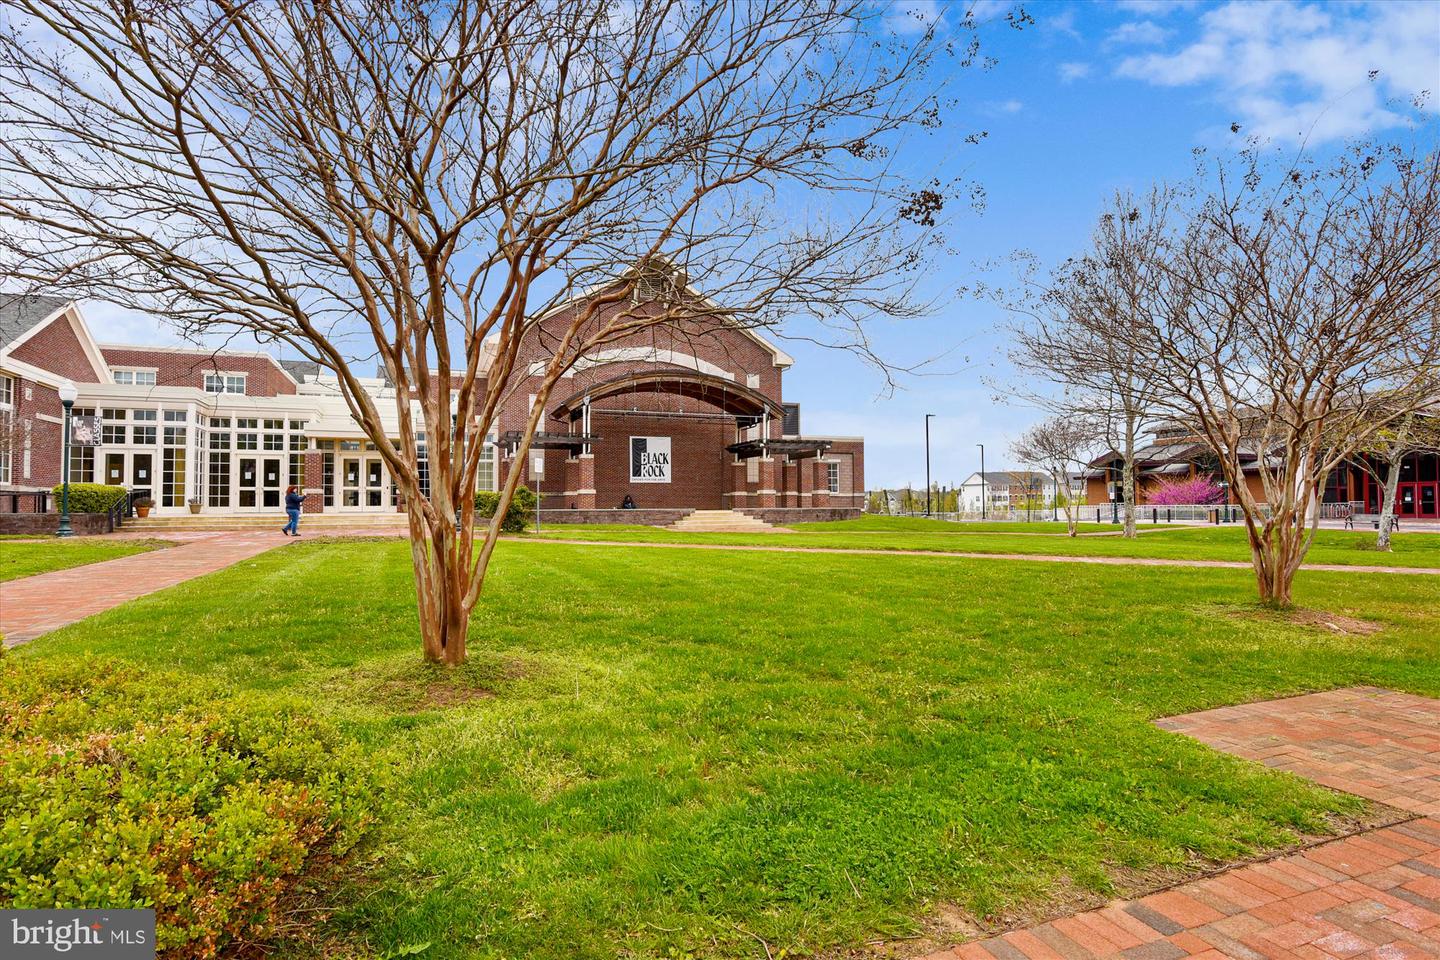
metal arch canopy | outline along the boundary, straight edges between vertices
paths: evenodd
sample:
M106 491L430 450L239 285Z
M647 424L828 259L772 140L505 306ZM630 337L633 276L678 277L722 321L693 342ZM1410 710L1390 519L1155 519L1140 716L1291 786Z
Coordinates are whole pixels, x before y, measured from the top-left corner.
M781 405L755 389L721 377L696 371L659 370L644 373L627 374L593 384L571 395L555 407L550 414L553 418L574 420L580 417L587 399L592 403L610 396L626 393L659 393L679 395L711 404L730 414L760 416L768 413L774 417L783 414Z

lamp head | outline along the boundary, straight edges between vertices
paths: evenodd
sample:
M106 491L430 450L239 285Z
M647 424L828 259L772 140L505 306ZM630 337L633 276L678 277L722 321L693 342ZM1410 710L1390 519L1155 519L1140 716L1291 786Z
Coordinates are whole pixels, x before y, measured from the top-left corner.
M78 398L78 390L73 382L66 380L58 389L59 398L63 404L70 405L74 403Z

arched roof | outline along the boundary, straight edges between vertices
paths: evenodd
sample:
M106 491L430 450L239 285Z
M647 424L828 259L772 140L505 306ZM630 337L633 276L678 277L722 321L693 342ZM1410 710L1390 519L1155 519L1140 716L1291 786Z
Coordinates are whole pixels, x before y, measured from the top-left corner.
M610 396L627 393L662 393L682 396L712 404L727 413L758 416L768 412L774 416L783 415L781 405L755 389L715 375L687 370L665 369L623 375L589 385L566 398L552 410L551 415L558 419L574 419L578 417L587 397L592 403Z

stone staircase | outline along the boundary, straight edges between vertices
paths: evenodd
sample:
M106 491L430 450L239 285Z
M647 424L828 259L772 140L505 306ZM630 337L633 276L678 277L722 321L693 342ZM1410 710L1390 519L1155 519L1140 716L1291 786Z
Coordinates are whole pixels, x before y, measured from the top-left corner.
M691 532L758 533L792 533L789 528L773 525L754 517L729 509L713 509L711 510L695 510L666 528L670 530Z
M126 519L121 529L127 533L143 533L162 537L167 533L191 531L230 532L278 532L287 520L282 512L273 511L263 514L238 515L202 514L189 515L137 517ZM408 532L407 516L396 513L374 514L327 514L302 515L300 525L301 535L350 534L391 534Z

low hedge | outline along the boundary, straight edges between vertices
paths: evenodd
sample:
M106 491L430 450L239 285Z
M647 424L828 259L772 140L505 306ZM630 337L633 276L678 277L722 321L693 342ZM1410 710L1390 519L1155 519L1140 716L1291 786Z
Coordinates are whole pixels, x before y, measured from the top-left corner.
M505 532L523 532L533 523L538 499L534 493L523 486L518 486L501 525L501 530ZM486 519L493 518L500 499L499 493L482 491L475 494L475 509L478 516Z
M44 661L11 656L0 660L0 883L0 901L12 908L155 908L158 948L164 958L211 958L231 941L263 942L293 920L283 908L301 880L318 876L317 866L352 848L372 818L376 793L362 773L366 768L355 748L340 743L329 729L300 713L196 692L193 679L147 674L115 662Z
M69 484L69 511L77 513L106 513L126 495L126 487L89 483L73 483ZM62 497L63 483L52 488L57 510Z

